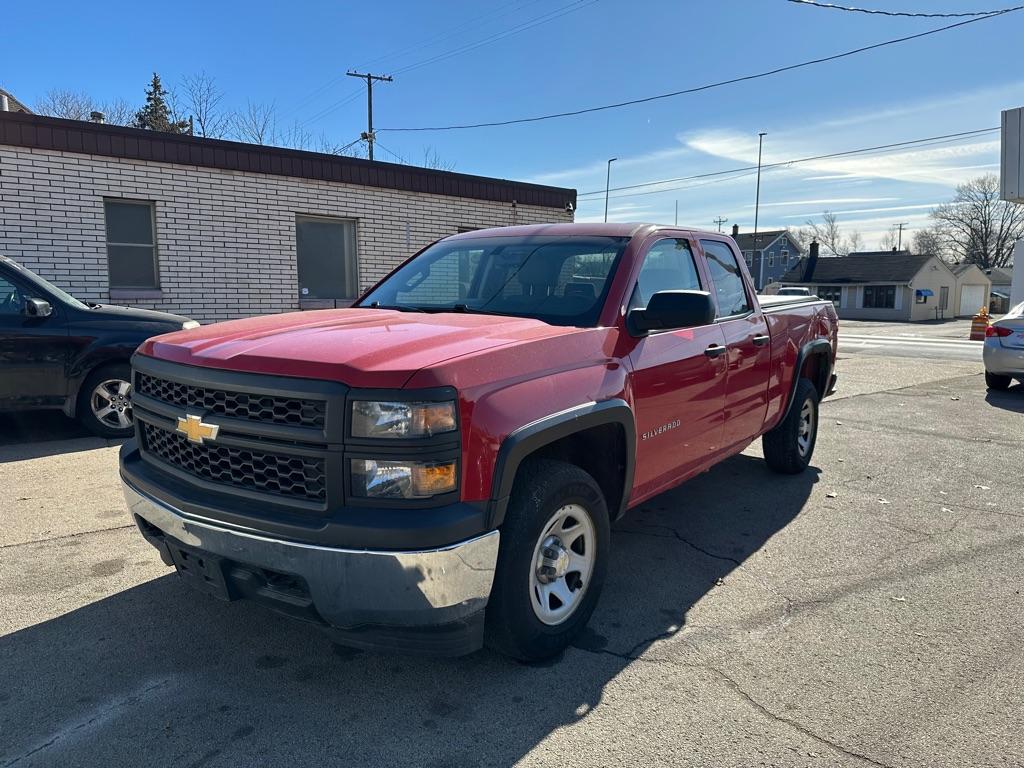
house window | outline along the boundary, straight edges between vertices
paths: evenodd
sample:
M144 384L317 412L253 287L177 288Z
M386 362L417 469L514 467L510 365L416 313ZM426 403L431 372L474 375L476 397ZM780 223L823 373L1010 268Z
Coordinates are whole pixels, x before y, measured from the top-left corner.
M753 256L752 251L745 251L744 254L745 260L748 268L752 268L753 264Z
M356 230L355 221L351 220L300 215L296 217L296 244L299 291L301 299L354 299L358 294L358 267L356 251Z
M928 296L919 291L915 291L915 304L926 304Z
M774 267L775 259L775 252L773 251L769 253L768 258L768 267Z
M870 285L864 287L862 308L878 308L895 309L896 285L882 285L874 286Z
M108 282L111 289L154 289L159 288L157 254L154 232L154 204L148 201L106 199L104 203L108 265Z
M831 301L837 307L841 304L842 286L818 286L816 294L820 299Z
M789 252L787 248L783 248L781 252L781 261L782 265L788 265L789 259Z

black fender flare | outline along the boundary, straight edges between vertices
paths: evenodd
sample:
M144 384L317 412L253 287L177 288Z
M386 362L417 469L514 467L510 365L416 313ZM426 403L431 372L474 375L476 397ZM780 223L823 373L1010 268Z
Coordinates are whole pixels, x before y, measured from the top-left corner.
M794 368L793 376L785 409L779 423L787 418L792 408L801 372L806 361L812 357L817 356L824 358L824 364L819 367L818 377L820 381L814 382L820 393L822 399L827 395L832 371L832 345L828 340L819 338L806 343L799 351Z
M522 461L538 449L575 433L606 424L619 424L623 429L626 442L626 467L621 500L607 499L612 520L617 519L624 513L633 485L636 451L636 430L633 412L625 400L615 398L604 401L582 404L534 421L514 431L502 443L495 462L490 503L490 528L495 528L503 522L517 472Z

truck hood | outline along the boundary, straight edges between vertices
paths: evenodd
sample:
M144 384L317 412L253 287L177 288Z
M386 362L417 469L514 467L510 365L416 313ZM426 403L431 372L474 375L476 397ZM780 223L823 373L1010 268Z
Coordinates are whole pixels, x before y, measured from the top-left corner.
M374 309L338 309L265 316L221 323L155 337L142 344L138 352L160 359L204 367L336 381L355 387L401 388L416 371L454 358L514 343L576 333L581 329L554 326L535 320L501 316L455 313L416 313Z

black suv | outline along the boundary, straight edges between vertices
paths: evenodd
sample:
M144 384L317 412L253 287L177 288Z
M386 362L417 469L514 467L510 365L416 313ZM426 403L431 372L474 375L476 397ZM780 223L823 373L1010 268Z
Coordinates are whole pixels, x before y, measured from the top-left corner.
M0 411L57 408L78 419L89 430L103 437L126 437L133 434L129 358L141 342L152 336L199 325L185 317L156 311L81 302L9 258L0 255Z

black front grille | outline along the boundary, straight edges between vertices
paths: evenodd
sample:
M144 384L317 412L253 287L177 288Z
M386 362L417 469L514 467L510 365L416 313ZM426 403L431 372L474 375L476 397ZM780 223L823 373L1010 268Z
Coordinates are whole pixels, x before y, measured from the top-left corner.
M288 455L208 443L198 444L190 442L183 436L144 421L139 424L144 449L164 462L194 476L217 483L255 491L323 503L326 499L326 481L325 462L323 458Z
M272 395L264 395L189 385L161 378L137 371L135 385L136 392L172 405L195 408L229 417L287 425L324 429L327 404L321 400Z

